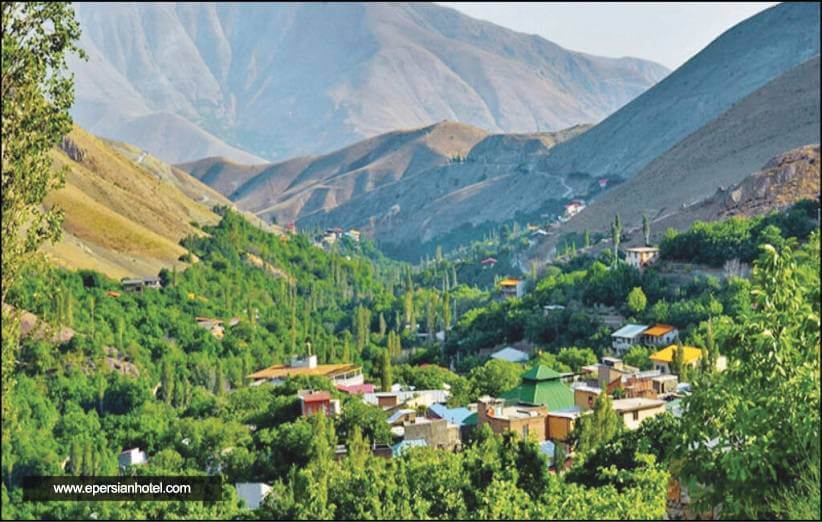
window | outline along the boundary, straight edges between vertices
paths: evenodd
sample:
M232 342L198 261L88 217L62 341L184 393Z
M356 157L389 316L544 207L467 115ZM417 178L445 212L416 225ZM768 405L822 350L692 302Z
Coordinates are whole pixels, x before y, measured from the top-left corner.
M529 426L527 425L526 424L523 428L522 434L523 440L526 440L528 436L529 430Z
M634 421L638 421L639 419L639 413L638 411L634 411L633 414L633 419Z

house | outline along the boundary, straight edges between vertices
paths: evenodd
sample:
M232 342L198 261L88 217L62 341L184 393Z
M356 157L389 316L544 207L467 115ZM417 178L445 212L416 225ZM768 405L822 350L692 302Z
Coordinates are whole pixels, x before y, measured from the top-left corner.
M271 489L270 485L260 482L248 482L246 483L236 483L235 486L237 490L238 497L244 501L246 507L253 510L258 509L265 497Z
M435 403L430 406L426 412L427 417L433 419L444 419L450 424L457 426L460 432L460 439L465 440L469 434L477 425L477 415L476 408L470 409L465 407L449 408L445 404Z
M514 278L505 278L498 283L504 298L521 298L525 293L525 281Z
M667 374L665 375L660 375L652 378L652 385L657 395L666 395L675 393L678 382L678 376Z
M121 294L120 292L112 290L110 290L106 292L106 296L107 295L114 298L119 298Z
M652 378L661 374L658 370L643 371L624 363L621 359L612 357L603 357L601 363L587 366L583 368L588 375L586 383L590 382L590 386L604 391L610 395L619 393L619 397L624 398L642 397L647 398L656 398L656 392L654 391ZM576 385L575 390L581 387ZM577 402L578 407L582 405Z
M395 427L404 426L405 423L414 422L416 419L416 410L412 409L402 408L395 411L385 420L390 426Z
M155 289L159 289L162 287L160 277L144 277L146 278L126 279L121 280L122 289L127 292L142 292L145 288Z
M296 234L297 233L296 224L293 222L289 222L291 223L286 224L285 229L286 233L292 235Z
M600 189L604 189L607 187L609 180L605 178L601 178L598 180L598 184Z
M632 324L629 323L619 329L611 334L612 342L612 347L617 355L624 355L628 350L632 346L640 344L643 332L648 329L648 325Z
M622 419L626 427L632 430L638 428L641 422L645 419L666 412L666 402L658 399L637 398L615 399L612 404L613 408Z
M300 390L298 396L300 400L301 410L301 415L305 417L313 415L321 412L328 417L340 415L340 403L338 399L332 399L330 392L326 391Z
M549 410L544 406L534 406L519 404L513 404L509 401L488 396L478 398L477 424L479 428L487 424L496 435L508 431L516 432L524 439L533 437L539 442L546 440L546 418Z
M217 339L222 339L224 336L224 328L222 320L205 317L195 317L198 326L207 330Z
M521 384L509 391L501 395L501 397L525 405L546 407L548 411L560 410L574 406L574 397L572 389L562 380L567 377L543 365L538 365L523 373Z
M528 353L513 348L509 346L491 354L490 358L516 363L520 363L528 361L530 357Z
M405 440L424 440L429 447L452 450L461 444L460 432L460 428L444 419L433 419L417 417L412 421L403 424Z
M483 267L483 268L487 268L492 267L497 263L497 259L490 257L487 258L482 260L480 263Z
M565 205L565 217L569 218L577 214L586 207L583 201L575 199Z
M677 345L673 344L649 356L655 370L659 370L662 374L672 374L671 365L674 359L676 350L679 349ZM698 364L703 352L700 348L689 346L682 346L684 353L683 362L687 365L694 367Z
M585 414L587 411L575 406L561 410L549 411L547 415L547 438L557 442L566 442L573 429L578 418Z
M351 386L364 384L364 378L360 367L352 364L317 364L317 355L311 355L303 358L293 357L289 366L280 364L274 365L251 374L247 377L256 383L269 382L276 384L282 384L288 377L307 376L319 376L327 378L332 384L337 385Z
M653 263L658 257L659 253L659 249L655 247L633 247L625 249L626 259L627 264L637 269L641 270Z
M361 237L361 233L359 230L355 229L350 229L349 231L345 233L345 236L351 239L356 242L359 242Z
M145 453L138 448L133 448L122 451L118 456L118 463L121 469L127 468L129 466L143 465L147 463L147 458Z
M642 332L640 341L643 345L653 347L660 347L667 346L677 341L679 337L678 329L673 326L665 324L655 324Z
M602 392L602 388L601 388L584 384L574 387L574 405L582 411L591 410L594 406L596 399Z
M404 452L410 448L415 447L426 447L428 443L424 440L420 439L406 439L396 444L391 447L392 451L392 457L397 457L401 456Z
M446 390L412 390L401 390L388 392L366 393L362 396L365 403L388 409L393 408L399 405L404 405L410 407L424 406L426 408L435 403L446 403L450 393Z

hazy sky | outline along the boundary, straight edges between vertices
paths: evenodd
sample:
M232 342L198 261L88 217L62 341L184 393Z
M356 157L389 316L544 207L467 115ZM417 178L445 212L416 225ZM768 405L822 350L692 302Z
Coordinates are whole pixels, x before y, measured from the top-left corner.
M777 2L704 3L474 3L437 2L443 5L457 9L475 18L483 19L520 32L540 35L568 49L609 57L633 56L652 60L674 69L698 52L723 32L739 22L767 8Z

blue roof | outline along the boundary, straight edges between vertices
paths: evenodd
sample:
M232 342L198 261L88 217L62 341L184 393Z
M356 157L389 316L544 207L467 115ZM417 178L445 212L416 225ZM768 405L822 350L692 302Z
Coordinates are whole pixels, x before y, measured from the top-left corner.
M411 439L409 440L404 440L392 446L392 456L397 457L399 456L410 447L423 447L427 446L427 442L423 439Z
M461 426L465 423L465 420L474 413L464 407L452 408L448 408L445 404L435 403L428 407L430 411L438 417L444 419L449 423Z

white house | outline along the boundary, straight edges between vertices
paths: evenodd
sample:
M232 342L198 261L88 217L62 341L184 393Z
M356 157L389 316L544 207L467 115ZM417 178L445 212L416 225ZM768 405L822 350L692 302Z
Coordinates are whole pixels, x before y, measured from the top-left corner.
M503 360L514 363L519 363L528 361L530 357L528 353L521 351L509 346L493 353L490 357L494 359Z
M626 257L626 263L635 268L642 269L651 264L657 259L659 253L659 249L655 247L634 247L625 249Z
M612 346L615 352L620 356L624 354L631 346L640 344L641 337L643 333L648 327L648 325L631 324L627 324L611 334L612 340Z
M250 483L238 483L235 485L237 490L238 495L245 503L246 507L253 510L259 508L263 500L271 489L271 486L267 484L259 482L254 482Z
M666 411L666 402L662 400L643 398L628 398L626 399L617 399L612 402L612 407L622 419L626 427L631 430L638 428L641 422L646 418L661 414Z
M122 451L119 455L118 458L119 467L124 468L131 466L142 465L147 463L146 453L137 448L133 448Z

